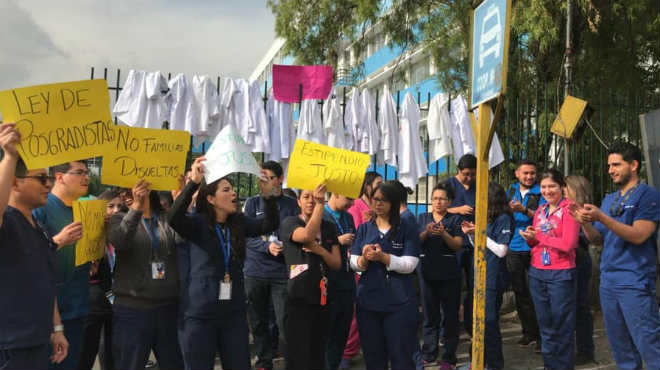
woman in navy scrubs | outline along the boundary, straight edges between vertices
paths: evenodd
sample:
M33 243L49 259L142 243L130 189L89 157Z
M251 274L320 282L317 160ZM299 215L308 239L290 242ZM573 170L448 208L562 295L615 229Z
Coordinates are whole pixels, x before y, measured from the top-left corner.
M287 288L287 319L285 325L285 335L289 348L293 349L286 354L287 368L291 370L301 369L323 369L325 365L325 346L327 341L329 322L328 300L334 297L328 297L328 269L337 270L341 267L341 260L337 229L331 221L323 220L326 187L322 185L313 191L302 190L298 198L298 204L301 210L301 215L287 217L282 223L280 233L284 246L284 258L290 272Z
M487 265L486 288L485 324L484 343L484 361L487 368L495 370L503 369L504 364L501 332L499 324L500 312L504 290L508 284L508 280L505 259L512 236L513 224L513 218L504 188L496 183L490 182L488 192L488 210L487 215L488 221L487 228L486 261ZM472 243L474 234L474 223L464 222L462 228Z
M414 369L413 354L418 345L416 338L418 307L413 281L413 274L419 260L420 241L418 231L413 224L401 222L399 211L401 200L399 189L395 185L382 183L372 192L372 203L376 214L376 218L360 226L351 250L351 265L355 270L363 272L357 288L357 319L360 332L362 348L367 369L379 370L388 368L388 361L392 370L407 369Z
M422 295L422 305L424 317L423 331L424 343L422 347L422 356L424 364L428 366L434 364L439 352L438 344L440 333L440 325L442 320L445 339L445 349L439 369L447 369L455 366L457 361L456 354L459 338L459 311L461 291L461 279L456 257L456 252L460 250L463 242L463 235L461 229L462 216L448 213L447 209L454 196L452 188L447 183L439 183L432 191L432 213L419 214L418 221L421 244L420 264L421 276L420 282Z
M254 237L273 231L278 227L279 219L275 197L265 197L265 218L254 219L239 212L237 195L230 181L225 177L208 184L202 183L204 171L201 158L196 159L192 167L191 180L176 200L169 216L169 221L173 229L190 242L189 258L190 268L187 291L188 300L184 314L183 351L186 369L213 369L216 352L220 355L223 369L250 369L246 298L242 271L245 254L246 236ZM196 213L187 213L188 206L199 187L196 203Z

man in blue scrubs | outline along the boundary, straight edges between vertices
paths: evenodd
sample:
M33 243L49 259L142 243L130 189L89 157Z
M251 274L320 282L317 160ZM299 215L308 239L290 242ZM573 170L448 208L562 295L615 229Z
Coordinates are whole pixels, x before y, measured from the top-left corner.
M89 277L90 262L79 266L75 266L76 243L82 236L82 223L73 221L72 203L87 194L89 182L89 173L85 163L81 161L74 161L51 167L51 173L54 178L54 185L44 206L34 210L33 215L44 227L46 231L57 245L56 258L56 275L57 297L65 332L69 343L69 355L62 363L50 365L50 369L77 369L83 337L84 323L90 310Z
M660 318L656 299L657 227L660 220L660 193L654 188L640 182L638 176L642 161L640 149L627 142L617 142L610 147L608 158L609 175L620 190L605 197L600 209L593 205L585 204L583 208L574 207L573 214L583 225L586 236L592 243L603 242L604 247L601 259L601 277L600 294L605 326L613 355L619 369L641 369L643 361L648 369L660 369Z
M514 217L514 223L515 229L512 233L513 236L509 245L509 249L506 259L507 268L515 296L516 307L522 328L522 337L517 343L521 346L535 345L535 349L539 354L541 350L540 335L534 306L530 293L528 278L531 257L529 246L519 232L532 225L534 211L545 202L540 192L540 187L537 181L537 167L534 161L528 160L521 160L514 173L518 181L512 185L507 194Z
M50 179L45 169L27 170L25 165L17 153L16 146L20 141L20 136L13 123L0 124L0 144L3 154L0 164L0 292L0 369L43 369L48 367L49 358L54 362L60 362L67 356L68 344L64 336L55 295L55 256L54 245L32 216L32 210L45 204L50 187Z
M453 189L455 196L447 211L448 213L461 215L463 219L470 222L474 222L474 216L476 192L476 168L477 164L476 157L471 154L465 154L459 160L457 165L458 171L456 175L446 181ZM472 292L474 285L473 247L465 238L462 250L457 253L457 261L460 267L465 273L468 292ZM472 308L473 294L467 294L464 299L463 306L463 325L468 335L472 336Z

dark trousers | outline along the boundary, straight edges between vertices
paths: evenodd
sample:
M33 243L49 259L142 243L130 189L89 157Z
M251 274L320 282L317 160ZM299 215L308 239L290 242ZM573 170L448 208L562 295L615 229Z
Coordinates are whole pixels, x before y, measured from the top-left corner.
M365 364L367 370L378 370L387 369L389 361L392 370L408 370L415 369L413 354L419 346L417 339L418 310L417 301L413 299L397 311L391 312L370 311L363 308L358 304L356 312Z
M496 289L486 288L485 317L484 346L484 361L488 369L497 370L503 369L504 361L503 354L502 337L499 322L503 291Z
M48 368L50 362L49 357L52 351L50 341L41 345L27 348L7 349L0 349L0 369L5 370L19 370L44 369Z
M287 319L285 323L285 334L288 339L287 345L290 350L285 354L287 370L323 369L325 366L325 349L328 335L329 321L329 310L327 306L323 306L289 301L287 304Z
M273 349L271 334L269 328L269 304L272 301L280 336L280 351L286 352L286 342L283 328L285 324L286 311L287 279L270 279L245 276L245 287L249 305L248 310L256 354L258 358L255 367L258 368L262 367L268 369L272 369Z
M137 309L115 304L113 308L113 353L116 369L144 369L149 357L149 353L153 350L160 369L180 369L184 367L177 334L177 304L171 304L151 309Z
M642 369L642 360L645 364L647 369L660 369L660 320L656 295L655 282L649 282L640 286L627 285L623 286L612 285L601 279L600 292L601 304L606 332L612 351L613 356L619 369L625 370L632 369Z
M348 336L353 315L354 299L354 292L350 291L339 291L334 294L332 300L329 305L330 317L330 326L328 332L328 338L325 355L326 361L326 370L336 370L340 364Z
M474 277L474 251L470 248L466 248L464 245L461 251L457 252L457 260L459 264L459 268L461 269L465 276L466 281L467 293L463 300L463 327L470 337L472 336L473 326L473 299Z
M64 334L69 344L67 357L59 364L49 363L49 369L64 370L74 370L78 369L78 362L82 346L85 318L76 318L78 319L64 320L61 322L64 327Z
M576 302L576 286L575 271L572 271L572 278L559 280L534 278L530 273L530 287L538 321L542 342L542 354L546 369L567 370L574 370L574 341Z
M112 353L112 313L104 315L100 314L91 314L85 319L82 347L78 364L78 369L92 369L98 352L102 370L110 370L114 368ZM101 340L103 343L103 348L100 347Z
M576 346L577 352L593 358L595 351L595 347L593 337L593 332L594 328L592 311L589 296L589 284L592 272L592 261L588 252L581 250L577 250L578 256L576 259L577 285L577 300L576 323Z
M220 319L204 319L186 318L184 326L184 338L182 342L186 345L183 349L186 369L193 369L197 370L214 368L216 352L220 356L222 368L228 370L245 370L250 369L250 359L247 317L245 311L237 310L231 314Z
M459 323L458 319L461 293L461 283L460 279L432 281L421 278L420 281L422 297L423 318L424 316L422 331L423 337L422 356L424 360L430 362L435 361L439 353L439 348L438 344L440 337L440 331L441 324L444 329L445 343L445 351L442 357L442 360L453 365L457 363L456 352L459 340Z
M540 336L533 302L531 297L528 278L531 257L529 251L523 251L519 252L509 250L506 259L507 267L515 297L516 308L522 327L522 334L528 338L538 340Z

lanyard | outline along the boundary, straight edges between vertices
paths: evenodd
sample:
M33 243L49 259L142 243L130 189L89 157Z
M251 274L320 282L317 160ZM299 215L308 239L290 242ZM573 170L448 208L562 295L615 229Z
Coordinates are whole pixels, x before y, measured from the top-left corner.
M154 255L156 255L160 245L160 242L158 232L158 223L157 218L154 214L150 219L150 227L147 223L145 217L141 220L144 227L152 243L152 247L154 251Z
M546 219L548 219L550 215L550 204L548 203L544 209L544 214ZM555 209L552 213L554 213L558 208L559 210L559 206L563 200L563 196L558 203L557 207Z
M225 274L229 274L229 267L231 256L230 230L226 228L226 240L224 234L217 223L215 226L216 233L220 242L223 253L224 262L225 270Z
M621 192L618 192L617 198L610 207L610 215L614 217L620 217L623 213L623 208L638 185L637 184L628 190L624 196L621 195Z
M340 222L335 216L333 212L330 207L329 207L326 203L325 208L333 219L338 227L339 235L341 235L345 234L344 229L341 224Z

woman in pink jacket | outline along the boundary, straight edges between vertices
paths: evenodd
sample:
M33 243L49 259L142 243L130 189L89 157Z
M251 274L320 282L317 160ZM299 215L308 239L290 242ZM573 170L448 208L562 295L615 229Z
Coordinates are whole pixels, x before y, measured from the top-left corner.
M544 172L541 177L541 192L547 203L537 209L534 216L533 225L520 233L531 247L531 266L529 272L529 285L536 312L542 340L542 352L545 369L574 370L574 338L576 307L576 282L575 257L578 244L580 225L570 214L569 207L571 201L563 197L562 189L565 185L562 174L553 168Z

